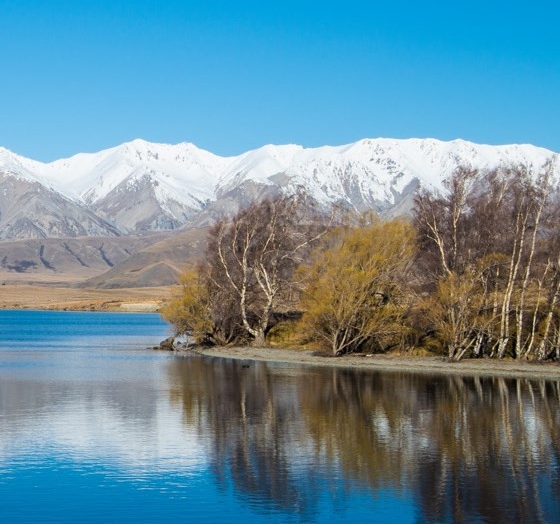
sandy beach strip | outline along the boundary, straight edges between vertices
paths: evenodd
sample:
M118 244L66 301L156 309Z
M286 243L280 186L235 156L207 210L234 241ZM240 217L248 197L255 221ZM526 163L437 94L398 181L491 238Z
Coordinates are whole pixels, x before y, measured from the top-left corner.
M543 363L511 360L481 359L467 359L456 362L452 362L442 357L435 356L431 357L398 355L349 355L338 357L318 356L312 351L306 350L253 347L226 347L204 348L197 347L193 349L179 351L193 351L200 354L217 358L240 359L250 361L262 361L321 366L332 366L342 368L348 368L393 371L416 373L472 375L479 376L499 376L556 380L560 380L560 363Z

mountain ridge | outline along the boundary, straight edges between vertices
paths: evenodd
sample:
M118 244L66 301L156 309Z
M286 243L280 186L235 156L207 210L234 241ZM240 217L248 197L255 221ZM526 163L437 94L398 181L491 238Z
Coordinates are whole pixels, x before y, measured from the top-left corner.
M530 144L514 144L495 146L474 143L459 139L447 142L434 139L408 139L366 138L349 144L308 148L295 144L276 145L270 144L234 156L222 157L187 142L176 144L157 144L138 139L95 153L80 153L71 157L44 163L20 156L0 147L0 241L44 237L129 235L144 231L167 231L213 221L217 216L231 214L258 196L303 189L321 205L340 204L359 211L371 209L389 215L406 213L410 208L415 189L420 186L440 188L444 178L460 165L483 170L522 164L537 172L548 162L552 163L555 174L560 173L559 154ZM17 213L14 207L14 194L18 198ZM81 220L87 227L78 227Z

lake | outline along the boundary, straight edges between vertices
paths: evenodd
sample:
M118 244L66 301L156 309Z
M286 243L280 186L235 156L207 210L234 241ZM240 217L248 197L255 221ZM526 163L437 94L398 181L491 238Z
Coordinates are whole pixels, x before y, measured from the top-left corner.
M169 327L153 314L0 311L0 522L135 522L255 522L530 523L560 522L560 381L484 378L351 370L212 358L191 354L185 357L149 349L171 334Z

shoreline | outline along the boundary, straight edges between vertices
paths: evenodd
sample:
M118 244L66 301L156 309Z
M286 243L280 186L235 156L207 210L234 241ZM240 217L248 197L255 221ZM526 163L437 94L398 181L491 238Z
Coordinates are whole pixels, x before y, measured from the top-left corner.
M375 355L346 355L339 357L318 356L309 350L285 349L243 346L239 347L194 348L176 350L177 355L192 352L208 357L305 365L351 369L396 372L419 373L472 376L487 376L537 379L560 380L560 363L544 363L523 361L483 359L467 359L456 362L452 362L437 356Z

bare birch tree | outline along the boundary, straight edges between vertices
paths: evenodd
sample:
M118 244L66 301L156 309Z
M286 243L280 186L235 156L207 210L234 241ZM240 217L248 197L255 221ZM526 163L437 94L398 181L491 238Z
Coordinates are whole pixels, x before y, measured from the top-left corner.
M428 191L421 192L416 200L414 214L420 241L421 257L432 270L434 290L442 281L449 281L439 292L446 291L442 296L452 297L452 289L471 289L470 293L482 294L460 303L463 321L472 320L471 334L466 324L461 323L461 349L468 343L474 354L479 354L483 348L486 354L502 358L507 355L518 358L531 356L538 341L538 355L547 353L545 347L552 339L557 298L552 290L549 294L546 321L544 321L541 303L545 286L555 290L554 270L555 262L543 244L547 229L555 228L559 215L549 210L549 198L557 192L551 183L552 167L548 165L537 175L523 166L478 174L463 169L457 170L445 185L446 191L441 194ZM456 342L448 342L451 356L461 352ZM471 275L477 275L481 285L470 288L466 282L474 282ZM454 327L450 317L446 317L451 324L446 324L448 329ZM479 309L466 311L467 304ZM453 313L448 307L446 315Z
M327 228L315 216L313 221L308 215L311 208L302 195L280 197L256 203L241 211L230 221L220 220L211 232L207 254L208 274L211 287L214 293L232 297L232 305L239 315L242 328L254 345L264 345L267 333L272 326L273 314L280 304L289 303L292 286L291 280L295 269L314 242L324 234Z

